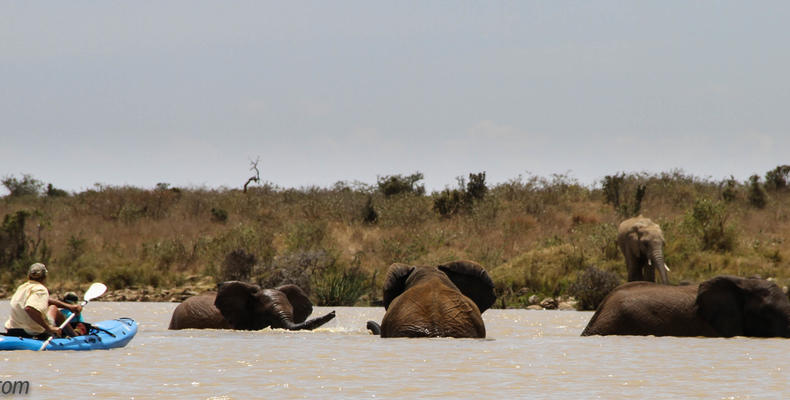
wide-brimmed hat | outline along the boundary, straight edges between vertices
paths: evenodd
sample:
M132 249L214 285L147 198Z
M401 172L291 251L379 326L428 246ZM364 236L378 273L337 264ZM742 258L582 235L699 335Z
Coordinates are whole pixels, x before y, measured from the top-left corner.
M37 280L41 280L47 276L47 269L45 265L41 263L34 263L29 267L28 276L29 279Z
M78 303L79 299L78 295L74 292L66 292L62 300L68 303L73 304Z

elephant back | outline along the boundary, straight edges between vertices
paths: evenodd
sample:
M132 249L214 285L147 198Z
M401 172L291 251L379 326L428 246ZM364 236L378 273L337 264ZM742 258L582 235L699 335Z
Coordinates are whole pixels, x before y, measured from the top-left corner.
M463 294L471 299L477 306L481 313L491 307L496 300L493 281L483 267L479 264L472 261L462 260L443 264L438 266L438 269L444 273Z
M172 315L168 329L187 329L191 328L198 329L230 329L231 325L224 318L220 312L214 305L216 294L215 292L208 292L202 294L190 297L176 307Z
M311 313L313 309L313 305L304 291L298 286L291 284L287 284L278 287L275 289L285 294L293 309L293 316L294 322L299 323L304 322Z

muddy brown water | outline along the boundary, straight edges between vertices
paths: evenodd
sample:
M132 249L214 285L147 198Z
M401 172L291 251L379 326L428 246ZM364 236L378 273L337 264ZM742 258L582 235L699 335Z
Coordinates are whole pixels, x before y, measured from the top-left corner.
M84 310L89 322L125 316L138 320L140 331L126 348L103 351L77 352L0 352L0 381L30 381L30 392L23 398L40 399L73 398L124 399L174 398L199 399L304 398L414 399L418 398L505 399L521 398L542 399L668 399L689 398L722 399L790 398L789 340L740 338L726 339L631 337L579 337L592 312L558 311L490 310L484 313L488 339L383 339L370 335L365 329L366 320L381 320L383 308L316 307L314 314L337 310L337 318L314 332L292 332L268 329L255 332L204 330L167 331L167 326L175 303L92 302ZM4 322L8 315L8 301L1 301L0 318Z

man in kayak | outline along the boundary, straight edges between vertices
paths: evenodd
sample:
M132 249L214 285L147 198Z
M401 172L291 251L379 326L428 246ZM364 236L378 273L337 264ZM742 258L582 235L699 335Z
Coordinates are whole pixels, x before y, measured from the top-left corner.
M28 273L28 281L19 286L10 301L10 315L5 324L8 336L30 337L38 339L47 339L50 335L59 336L63 335L59 326L65 319L58 308L64 308L76 313L81 312L82 308L79 304L72 305L50 297L48 290L44 284L47 277L47 270L45 265L41 263L35 263L30 266ZM73 330L67 326L67 333L73 334Z

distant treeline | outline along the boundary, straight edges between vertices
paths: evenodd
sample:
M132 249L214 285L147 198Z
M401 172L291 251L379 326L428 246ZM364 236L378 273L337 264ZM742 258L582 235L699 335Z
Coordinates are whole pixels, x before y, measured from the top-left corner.
M426 193L422 174L381 176L375 184L338 182L331 187L281 188L265 183L237 189L176 188L162 182L153 189L99 185L79 193L69 193L28 175L3 177L2 183L9 192L0 202L0 285L12 286L23 279L28 265L38 260L51 266L50 286L64 289L80 287L92 281L105 281L111 288L178 287L196 276L210 276L217 280L240 279L271 287L284 283L300 284L319 305L373 304L380 299L383 274L392 262L434 265L457 259L472 259L484 265L494 280L499 297L498 306L524 306L531 295L575 296L584 308L593 307L612 286L625 280L625 264L614 241L619 221L641 213L661 225L666 239L665 253L672 283L699 281L720 274L773 278L781 285L790 284L790 210L789 165L782 165L741 183L733 178L717 181L692 176L679 171L609 175L590 188L565 175L519 177L498 185L487 185L485 171L459 178L455 188Z

